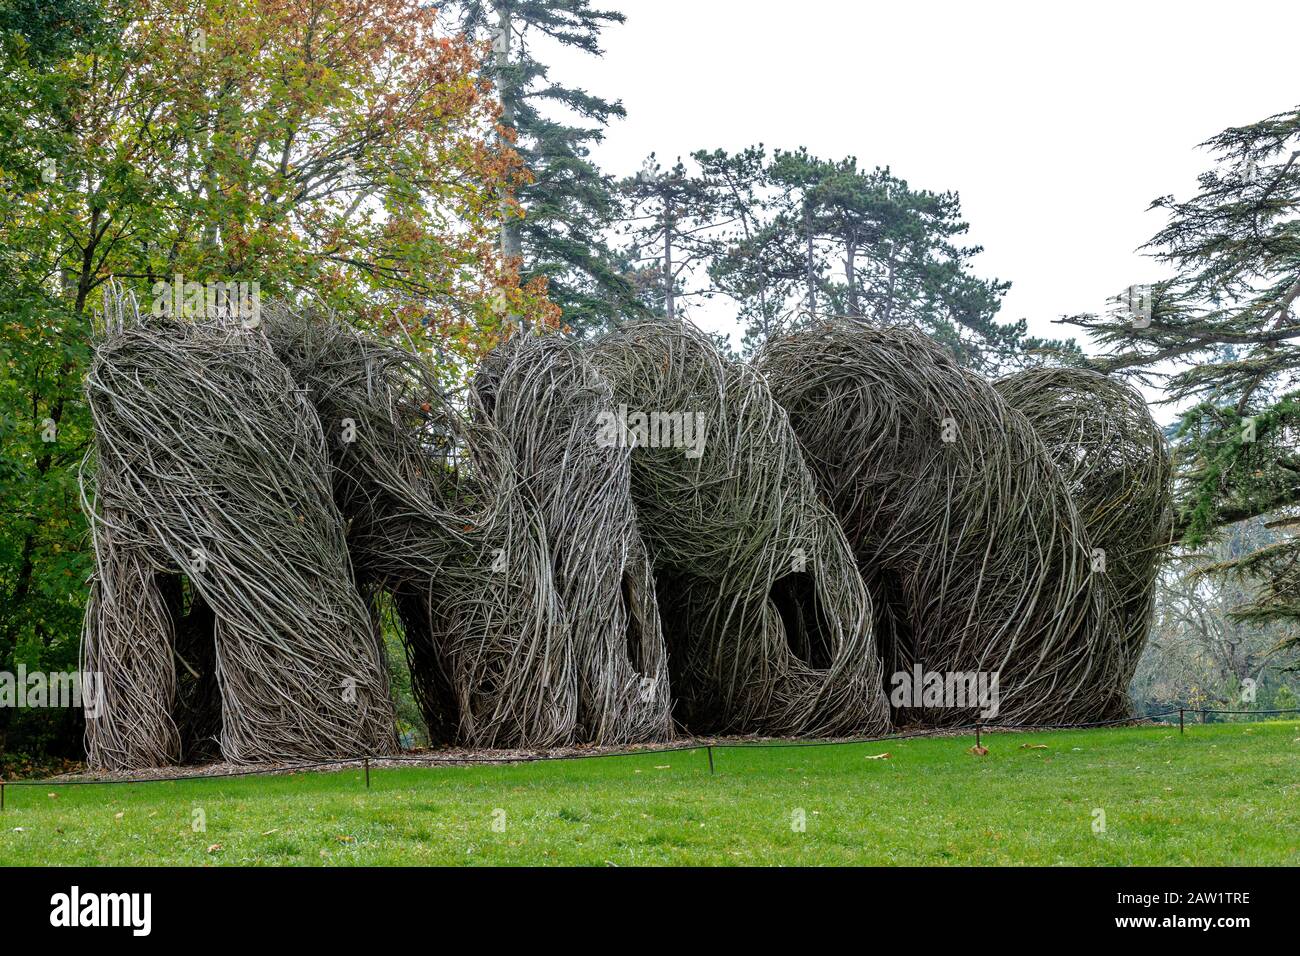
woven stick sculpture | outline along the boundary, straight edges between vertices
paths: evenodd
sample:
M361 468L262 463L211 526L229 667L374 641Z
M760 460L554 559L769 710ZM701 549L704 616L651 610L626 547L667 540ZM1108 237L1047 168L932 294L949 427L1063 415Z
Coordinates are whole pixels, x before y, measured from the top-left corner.
M1126 384L1088 369L1044 368L1025 371L996 381L994 386L1010 405L1028 418L1061 474L1082 518L1093 553L1091 563L1099 569L1121 637L1109 702L1102 712L1109 718L1129 714L1128 688L1146 641L1155 594L1155 579L1163 550L1168 544L1172 519L1171 488L1172 465L1168 447L1140 394Z
M989 701L886 701L900 673L998 673L998 720L1037 722L1101 720L1127 715L1126 688L1144 641L1157 562L1169 530L1169 456L1137 394L1094 373L1045 369L987 383L918 332L842 320L771 341L753 367L728 360L694 327L652 323L630 326L587 347L553 337L516 336L486 358L465 395L444 394L431 367L412 352L316 312L267 306L260 322L132 320L112 309L86 382L95 429L92 519L96 565L84 626L84 667L101 675L86 738L92 766L127 769L218 756L237 761L381 754L395 746L380 615L391 606L401 622L413 687L433 740L479 747L544 747L581 741L615 744L668 738L675 719L691 731L820 736L881 733L891 722L953 724L979 717Z
M625 444L601 440L615 413L612 390L576 343L556 337L516 336L489 356L475 375L474 392L478 414L507 438L513 448L515 465L544 520L558 597L565 610L571 644L579 672L579 739L611 744L666 739L671 733L672 698L654 579L638 527L630 490L631 450Z
M274 348L306 390L327 430L339 506L349 522L349 544L362 586L372 598L385 591L392 595L402 621L414 688L433 740L485 747L544 747L573 741L577 725L578 674L562 606L555 590L545 526L508 442L496 428L470 423L438 388L430 368L410 352L354 331L331 318L280 308L263 309L263 324Z
M88 719L88 756L92 766L127 768L173 761L208 747L204 740L184 739L175 721L178 666L195 675L193 728L212 724L202 685L215 681L221 691L220 751L228 760L251 761L387 753L394 747L393 713L379 640L355 586L339 513L335 508L320 421L263 338L232 320L193 324L153 318L108 329L98 343L85 386L95 427L94 455L98 482L92 516L97 564L84 641L85 667L105 673L100 716ZM198 673L205 660L182 660L176 634L205 625L211 650L209 674ZM176 577L183 574L191 600L191 614L178 620L181 590Z
M947 351L915 330L839 321L772 341L757 362L786 411L827 501L840 518L874 598L887 673L998 674L1000 719L1034 722L1093 720L1109 716L1124 654L1101 578L1091 567L1091 546L1068 486L1030 422L983 379L957 366ZM945 725L972 720L985 709L900 697L894 719Z
M760 377L747 367L723 358L704 335L691 328L654 323L631 326L596 343L592 361L613 383L620 421L632 451L632 489L642 532L654 563L679 717L691 730L826 735L876 732L887 726L879 659L872 635L871 604L841 531L820 500L785 417Z
M174 714L177 686L174 643L176 626L156 581L158 570L121 514L114 516L105 507L96 534L96 568L85 613L81 665L83 671L97 675L97 696L87 714L87 759L90 766L114 769L160 766L178 762L182 756L182 739ZM100 502L114 497L100 482ZM119 542L116 527L124 530Z

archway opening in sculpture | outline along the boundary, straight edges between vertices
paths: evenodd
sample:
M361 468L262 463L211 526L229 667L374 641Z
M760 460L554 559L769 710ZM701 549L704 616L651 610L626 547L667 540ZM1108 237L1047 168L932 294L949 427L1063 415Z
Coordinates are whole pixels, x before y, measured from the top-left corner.
M153 578L161 596L169 619L176 679L176 689L172 709L181 745L180 760L184 763L196 763L219 758L222 723L222 704L217 672L216 639L216 616L190 578L179 571L157 573Z
M795 572L774 580L769 592L769 598L775 606L784 627L787 645L791 653L804 664L816 670L828 669L832 663L834 651L828 618L821 604L814 577L808 572Z
M872 599L876 640L884 667L885 691L890 690L892 673L909 670L916 657L915 636L912 629L910 609L907 602L902 576L894 569L880 568L873 574L865 576Z
M633 669L639 674L644 673L644 619L643 600L636 583L631 574L625 572L621 579L621 597L626 623L625 631L627 655Z

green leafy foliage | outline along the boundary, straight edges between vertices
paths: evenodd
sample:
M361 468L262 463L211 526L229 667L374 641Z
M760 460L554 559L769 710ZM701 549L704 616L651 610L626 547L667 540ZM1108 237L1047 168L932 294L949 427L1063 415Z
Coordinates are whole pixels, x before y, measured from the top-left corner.
M1268 514L1283 533L1280 541L1216 564L1216 570L1263 583L1236 611L1254 621L1300 620L1300 544L1286 529L1295 526L1300 498L1300 326L1295 303L1300 290L1300 110L1290 110L1246 126L1227 129L1204 143L1215 163L1198 177L1198 191L1186 200L1160 196L1150 207L1167 215L1167 223L1145 247L1172 274L1146 286L1138 298L1147 302L1146 311L1134 311L1132 290L1116 298L1120 307L1105 314L1073 316L1068 321L1090 331L1107 350L1090 364L1103 371L1164 383L1168 400L1184 407L1175 437L1178 471L1178 526L1187 545L1202 545L1224 525Z
M503 253L517 261L523 282L545 279L548 298L561 309L563 323L577 334L589 334L641 314L641 305L606 240L606 231L620 212L612 178L591 160L590 149L602 140L608 123L626 116L622 104L553 79L549 67L537 58L537 48L549 43L601 56L600 32L625 20L622 13L594 8L588 0L454 0L444 5L462 31L493 46L487 61L502 107L501 123L533 176L516 191L519 215L503 214L500 227Z

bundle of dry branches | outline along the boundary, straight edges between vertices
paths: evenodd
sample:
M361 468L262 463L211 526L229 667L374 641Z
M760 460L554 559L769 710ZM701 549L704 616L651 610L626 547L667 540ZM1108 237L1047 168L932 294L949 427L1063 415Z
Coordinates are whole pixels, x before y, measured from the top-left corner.
M565 611L572 649L579 668L579 738L607 744L666 739L671 733L671 692L654 579L630 494L631 449L624 444L602 441L602 428L615 414L612 389L576 343L555 337L517 336L495 351L479 369L473 386L479 420L497 429L510 442L521 489L527 489L543 519L558 599Z
M1112 699L1103 711L1112 717L1128 712L1128 689L1147 637L1158 566L1172 529L1171 477L1172 465L1168 447L1140 394L1124 383L1091 370L1067 368L1040 368L1019 373L994 382L998 392L1030 421L1062 475L1077 507L1093 551L1091 564L1101 573L1120 632L1119 655L1110 690Z
M507 440L490 423L473 424L437 386L431 368L411 352L358 332L329 317L278 307L263 310L263 326L277 353L305 389L329 436L336 497L349 525L348 544L363 588L375 607L380 594L391 594L402 622L414 689L433 740L479 746L543 747L572 741L577 721L577 669L562 606L555 591L545 526Z

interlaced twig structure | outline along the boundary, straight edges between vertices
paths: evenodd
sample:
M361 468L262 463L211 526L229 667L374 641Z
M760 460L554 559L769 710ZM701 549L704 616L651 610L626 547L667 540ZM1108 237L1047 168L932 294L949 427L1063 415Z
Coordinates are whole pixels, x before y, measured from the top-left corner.
M247 761L389 751L394 743L394 711L378 636L354 580L320 423L310 404L262 336L246 332L237 320L195 323L149 318L108 332L100 341L85 384L95 429L96 492L91 514L96 564L83 641L84 669L102 674L97 716L87 721L88 758L93 766L123 768L173 762L208 748L200 733L214 726L210 697L220 699L220 750L228 760ZM178 678L183 671L194 681L186 706L177 706Z
M1097 565L1110 596L1110 606L1121 635L1117 667L1111 687L1112 700L1104 709L1120 714L1128 711L1128 688L1145 644L1155 593L1156 571L1172 531L1171 462L1168 446L1141 396L1126 383L1090 370L1073 368L1038 368L995 381L997 391L1030 421L1064 479L1082 520Z
M85 484L97 562L85 621L84 666L103 675L86 736L91 765L119 770L216 757L241 762L388 754L396 747L381 626L386 608L397 611L415 695L434 741L478 747L542 748L571 743L623 744L668 739L677 723L694 732L819 736L876 735L895 723L964 724L979 710L915 701L889 709L890 674L923 670L999 672L1002 720L1102 720L1125 714L1124 689L1142 645L1156 563L1168 526L1168 456L1140 397L1095 374L1045 369L992 384L961 368L938 346L915 331L836 322L771 342L754 365L729 360L693 327L652 322L628 327L586 346L556 337L516 336L487 356L464 393L444 393L431 367L412 351L314 311L268 305L256 323L223 317L192 322L129 315L118 301L100 332L86 388L96 431Z
M643 532L656 570L674 688L687 726L713 732L825 735L876 732L887 725L870 601L842 532L821 500L786 417L761 377L751 367L724 358L703 334L691 328L649 323L629 327L596 343L592 360L608 376L638 446L633 455L632 488Z
M1040 378L1008 379L1000 389L956 363L948 352L916 330L844 321L820 325L770 342L757 363L789 417L826 500L840 519L877 606L878 635L889 673L998 673L1001 719L1029 722L1090 721L1118 716L1127 705L1123 693L1141 643L1160 527L1167 504L1168 465L1165 449L1146 411L1123 386L1092 383L1086 393L1075 386L1076 407L1053 414L1046 407L1067 397L1060 383L1081 381L1074 372L1043 372ZM894 715L899 722L958 723L974 719L979 710L905 699ZM1109 461L1077 465L1077 457L1103 448ZM1133 537L1120 537L1115 521L1123 511ZM1051 382L1051 393L1029 399L1039 382Z

